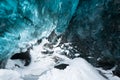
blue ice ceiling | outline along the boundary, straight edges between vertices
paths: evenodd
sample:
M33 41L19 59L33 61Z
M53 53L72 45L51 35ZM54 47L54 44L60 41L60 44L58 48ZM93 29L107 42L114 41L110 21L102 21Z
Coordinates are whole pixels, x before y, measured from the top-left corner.
M65 31L66 28L75 11L79 1L77 0L0 0L0 59L2 59L8 55L12 55L7 53L11 53L20 46L18 45L21 44L22 46L22 43L37 39L41 39L43 37L48 37L50 33L54 30L58 35Z

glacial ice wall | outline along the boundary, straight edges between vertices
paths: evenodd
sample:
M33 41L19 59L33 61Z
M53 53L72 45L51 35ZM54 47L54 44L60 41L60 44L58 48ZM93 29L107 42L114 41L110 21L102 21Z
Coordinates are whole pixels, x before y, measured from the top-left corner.
M51 33L54 29L57 34L60 34L65 31L66 28L75 11L79 1L77 0L1 0L0 3L0 60L6 57L11 55L17 48L18 50L19 44L22 45L24 45L23 44L33 40L40 39L43 37L48 37L50 33Z
M101 66L105 69L109 69L114 66L115 66L115 64L119 66L120 58L120 1L118 0L80 0L76 11L70 22L65 34L64 35L63 43L65 41L70 42L75 46L77 46L77 49L81 55L81 57L83 57L85 58L94 65L97 66Z

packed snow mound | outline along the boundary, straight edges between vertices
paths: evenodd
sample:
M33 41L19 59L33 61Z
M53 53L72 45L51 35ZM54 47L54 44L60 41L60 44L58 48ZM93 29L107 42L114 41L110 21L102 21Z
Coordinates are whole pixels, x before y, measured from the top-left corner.
M75 59L74 59L69 62L69 66L65 67L67 68L63 70L52 68L54 69L52 69L47 72L45 72L47 73L39 77L39 80L107 80L101 76L95 69L95 68L92 67L88 62L81 58L77 58Z
M24 80L20 78L20 74L16 71L4 69L0 69L0 80Z

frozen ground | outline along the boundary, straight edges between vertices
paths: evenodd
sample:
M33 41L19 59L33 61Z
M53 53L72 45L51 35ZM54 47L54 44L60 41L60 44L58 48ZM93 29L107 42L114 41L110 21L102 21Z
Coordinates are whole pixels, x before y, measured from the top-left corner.
M41 44L40 45L36 45L32 48L30 52L32 59L32 61L30 65L26 67L24 65L22 61L18 60L9 60L6 66L6 69L1 69L0 72L0 80L120 80L117 76L113 76L110 70L109 71L105 71L99 68L100 69L98 69L94 67L85 60L81 58L70 59L62 54L62 53L64 50L59 47L56 46L58 45L53 45L53 48L48 47L49 41L48 43L47 39L43 39ZM66 64L69 66L67 66L63 69L56 68L55 66L61 65L62 64ZM51 54L44 53L47 51L51 52ZM66 50L67 51L69 55L69 51ZM19 65L19 67L14 65ZM58 43L59 45L59 42Z

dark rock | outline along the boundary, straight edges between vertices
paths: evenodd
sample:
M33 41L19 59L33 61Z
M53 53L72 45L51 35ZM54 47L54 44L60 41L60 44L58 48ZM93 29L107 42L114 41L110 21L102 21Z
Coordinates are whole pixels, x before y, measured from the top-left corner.
M68 66L70 65L68 64L63 64L65 63L57 65L53 68L61 69L59 70L63 70Z
M109 57L107 58L103 58L97 61L98 65L97 67L101 67L106 70L113 68L115 65L115 60L109 58Z
M31 60L31 56L29 52L30 51L26 51L26 52L17 53L12 56L11 58L12 60L19 59L25 61L25 62L24 66L28 66L30 64Z
M113 71L112 71L114 75L118 76L119 78L120 76L120 67L118 67Z
M40 44L42 41L42 39L38 39L40 40L37 40L37 44Z
M46 50L48 51L43 51L40 53L47 54L51 54L55 51L50 51Z
M57 35L54 30L53 30L51 34L49 35L48 40L53 44L55 44L57 41Z
M0 61L0 70L1 68L4 69L8 59L4 59Z

